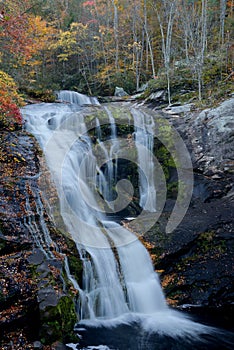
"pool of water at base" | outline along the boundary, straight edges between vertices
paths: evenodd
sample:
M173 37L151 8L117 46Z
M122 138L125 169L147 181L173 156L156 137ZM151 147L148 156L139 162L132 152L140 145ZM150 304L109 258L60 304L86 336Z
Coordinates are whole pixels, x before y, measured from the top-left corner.
M80 341L79 344L70 344L69 347L75 350L234 350L234 333L228 330L213 327L211 332L205 332L196 337L182 336L176 336L174 337L154 332L147 332L140 327L138 323L132 324L122 324L113 327L95 326L84 326L78 327L77 331L80 337Z

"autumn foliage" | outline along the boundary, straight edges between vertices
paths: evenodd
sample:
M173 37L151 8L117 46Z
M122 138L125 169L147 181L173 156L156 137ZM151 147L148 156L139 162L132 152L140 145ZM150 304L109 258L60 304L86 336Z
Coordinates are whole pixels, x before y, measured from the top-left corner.
M0 125L3 129L12 130L16 129L22 125L22 117L19 108L23 104L23 100L17 92L17 88L16 84L12 78L7 74L1 71L0 72Z
M178 69L186 69L191 92L196 88L200 98L206 98L205 90L207 83L206 76L211 65L216 65L218 72L215 78L215 83L229 80L229 75L233 69L233 26L234 10L233 1L169 0L154 1L140 0L129 1L123 0L45 0L41 1L27 0L0 0L0 69L14 77L21 89L27 93L53 90L68 89L90 94L105 95L114 93L116 86L122 86L129 94L138 91L142 85L157 76L167 77L168 95L170 90L170 82L184 75L184 71L178 74Z

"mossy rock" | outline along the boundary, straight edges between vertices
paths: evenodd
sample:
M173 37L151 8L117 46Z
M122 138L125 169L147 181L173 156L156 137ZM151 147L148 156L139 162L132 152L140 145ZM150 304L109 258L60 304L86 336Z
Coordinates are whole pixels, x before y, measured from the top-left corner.
M82 261L77 256L69 255L68 258L68 262L70 270L70 273L74 276L77 281L81 281L82 279L83 270Z
M64 343L72 341L77 341L78 340L74 332L74 326L77 321L77 317L75 309L75 305L73 299L68 296L62 296L59 300L57 306L50 306L45 309L41 314L41 321L42 325L40 330L40 334L41 340L44 344L51 344L56 341L61 341Z

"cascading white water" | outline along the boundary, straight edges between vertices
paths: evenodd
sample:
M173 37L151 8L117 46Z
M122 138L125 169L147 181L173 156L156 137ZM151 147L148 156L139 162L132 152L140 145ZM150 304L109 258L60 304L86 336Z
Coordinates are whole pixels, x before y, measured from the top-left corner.
M102 142L102 136L100 126L100 121L96 117L96 127L97 139L98 143L102 150L105 156L106 164L104 171L99 170L98 183L99 190L105 199L109 202L113 201L114 197L114 188L116 184L117 180L118 155L119 148L119 144L117 138L117 134L115 120L112 115L110 110L105 106L104 109L108 116L111 133L110 136L110 144L106 145ZM111 204L108 205L111 207Z
M58 100L62 102L67 102L71 104L75 104L80 106L85 105L100 105L100 104L97 98L92 96L90 97L80 93L73 91L66 90L62 90L58 92L57 91Z
M155 305L155 311L166 307L162 292L156 275L153 270L148 253L140 242L136 240L132 233L120 226L111 226L104 216L89 207L91 202L97 207L92 191L88 187L87 179L95 179L96 173L96 164L91 149L91 142L86 133L84 119L81 113L71 113L68 120L64 119L60 113L60 108L57 117L57 123L61 123L56 130L51 129L51 116L54 106L49 104L46 114L40 114L43 106L39 106L38 111L30 112L35 106L24 107L24 113L27 120L29 130L39 138L54 180L56 184L60 198L61 213L64 221L78 247L84 266L83 292L85 296L81 302L81 312L82 318L113 318L130 311L143 312L152 310L152 306ZM114 242L118 248L119 258L119 267L108 240ZM127 236L133 236L134 246L124 246ZM66 143L74 140L69 148ZM64 114L67 118L67 105ZM144 299L146 291L148 298Z
M154 122L152 116L145 114L139 110L133 108L132 113L134 118L135 136L136 145L138 150L138 156L139 178L140 204L142 208L150 212L156 212L156 191L155 186L153 157L154 137L153 129L154 127Z
M28 215L24 217L24 224L28 229L34 241L36 246L39 247L47 258L53 258L53 254L50 250L51 245L53 241L50 236L49 231L46 225L43 213L43 206L38 189L31 187L32 195L35 201L36 207L36 212L38 219L36 220L34 212L31 207L30 202L27 191L25 191L25 208L28 214Z
M198 333L203 329L201 325L197 325L190 321L179 316L168 308L157 275L154 271L148 252L132 232L117 224L108 220L100 209L93 190L97 178L96 173L99 169L92 151L92 143L87 133L84 114L82 109L74 113L74 106L60 103L61 104L48 104L30 105L23 108L22 112L27 122L27 129L35 135L39 141L44 152L48 166L57 188L63 220L76 245L83 263L83 285L79 286L73 279L74 286L80 290L80 296L79 317L83 323L95 322L100 325L103 321L106 325L111 324L114 319L129 315L136 315L145 321L145 317L151 315L154 323L147 322L151 328L176 335L183 333L179 326L184 327L184 333ZM153 120L145 121L144 115L134 113L136 129L136 139L145 145L148 149L152 149L152 140L148 135ZM144 201L144 189L142 180L142 202L146 210L155 211L156 194L152 183L148 184L151 188L146 195L153 194L153 199L145 206ZM112 138L116 137L116 132L113 117L108 113L112 131ZM144 155L139 155L139 166L143 167ZM115 150L119 146L112 140L112 145ZM150 179L151 175L149 169L144 168ZM147 159L147 166L150 168L151 159ZM96 118L96 126L100 127L99 121ZM103 187L108 185L103 182ZM108 112L104 108L103 113Z

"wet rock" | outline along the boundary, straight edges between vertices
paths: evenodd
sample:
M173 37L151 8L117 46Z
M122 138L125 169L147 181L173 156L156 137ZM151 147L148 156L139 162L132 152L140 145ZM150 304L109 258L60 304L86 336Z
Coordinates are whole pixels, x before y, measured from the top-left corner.
M43 346L41 342L39 341L35 341L33 344L34 349L43 349Z
M38 292L37 296L39 304L40 309L43 310L48 306L56 306L58 303L58 297L56 294L55 290L50 286L49 286L45 288L41 288Z
M51 347L52 349L53 350L67 350L71 348L69 348L65 345L60 342L56 342L54 343L53 343Z
M48 217L45 210L39 182L40 178L40 160L41 152L34 138L23 130L16 132L0 132L1 145L0 150L0 246L0 348L7 348L11 341L11 348L22 349L33 349L38 340L42 329L49 329L49 333L54 335L52 340L48 335L46 340L48 344L64 337L68 339L72 333L75 317L73 298L76 292L63 276L64 270L64 260L63 253L56 252L55 246L47 242L57 241L58 250L72 256L78 253L68 238L64 238L54 227L53 223ZM51 315L54 308L58 311L53 313L60 316L60 322L56 324L55 319L50 325L51 317L46 318L44 314L48 312L48 307ZM68 312L71 316L70 321L63 303L69 305ZM43 350L48 350L52 347L43 345ZM61 315L56 308L63 308ZM54 195L50 184L50 195ZM66 322L63 317L67 317ZM63 334L61 329L65 330Z
M38 249L34 249L32 253L28 258L28 261L30 264L39 265L43 262L44 258L44 255L42 251Z

